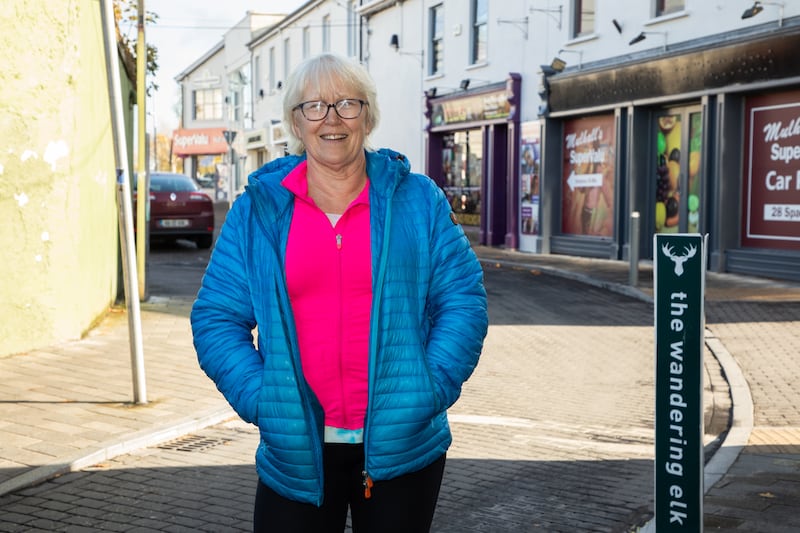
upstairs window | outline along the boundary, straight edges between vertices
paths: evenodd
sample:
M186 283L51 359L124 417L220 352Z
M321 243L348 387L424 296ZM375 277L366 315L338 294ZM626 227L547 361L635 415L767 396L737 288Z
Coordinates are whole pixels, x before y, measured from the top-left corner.
M267 85L269 94L273 94L272 93L276 85L276 57L275 46L269 48L268 55L268 83Z
M595 30L595 0L574 0L574 6L573 33L573 37L579 37L593 34Z
M291 53L290 40L288 37L284 39L283 46L283 78L285 81L288 77L291 70ZM273 88L277 88L277 85Z
M429 29L429 40L430 54L429 75L435 75L443 72L444 50L444 12L443 5L440 4L429 9L430 24Z
M358 30L356 12L357 6L355 0L350 0L347 5L347 50L348 56L353 57L357 56L357 40Z
M322 48L323 52L330 52L331 36L331 22L330 15L325 15L322 20Z
M488 38L487 34L488 20L488 0L472 0L472 50L470 59L472 64L481 63L487 61L487 50Z
M222 91L219 87L215 89L208 89L196 90L192 92L193 108L192 118L199 121L208 120L220 120L223 118Z
M302 56L304 60L310 57L311 49L311 32L309 26L305 26L302 31Z
M656 4L655 15L657 17L666 15L677 12L684 11L686 2L684 0L656 0Z

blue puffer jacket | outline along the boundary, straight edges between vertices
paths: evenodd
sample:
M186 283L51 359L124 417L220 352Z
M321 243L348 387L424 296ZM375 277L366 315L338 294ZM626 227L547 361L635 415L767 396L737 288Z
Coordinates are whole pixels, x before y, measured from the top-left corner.
M367 153L367 172L370 179L370 201L373 289L369 359L369 397L364 436L367 474L374 480L385 480L424 468L445 452L452 440L445 410L457 400L463 384L477 364L489 321L481 267L460 226L453 222L450 206L440 188L428 177L410 173L406 157L388 150ZM232 206L217 242L191 314L194 342L200 364L243 420L257 424L262 438L255 457L260 480L286 498L321 505L323 492L322 461L323 414L318 401L303 377L294 321L283 270L288 233L293 209L293 195L279 183L303 158L290 156L271 162L252 174L246 191ZM258 326L257 348L251 331Z

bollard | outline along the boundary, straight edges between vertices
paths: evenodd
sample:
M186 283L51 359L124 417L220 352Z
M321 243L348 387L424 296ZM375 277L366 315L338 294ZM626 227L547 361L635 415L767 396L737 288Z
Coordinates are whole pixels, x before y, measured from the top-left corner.
M636 287L638 284L638 270L640 247L640 213L637 211L633 211L631 215L629 255L630 262L629 275L629 285Z

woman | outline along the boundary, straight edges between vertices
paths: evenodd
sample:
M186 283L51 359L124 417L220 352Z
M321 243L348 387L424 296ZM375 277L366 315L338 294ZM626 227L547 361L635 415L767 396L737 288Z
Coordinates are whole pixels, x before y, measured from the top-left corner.
M374 84L362 65L327 53L303 62L285 83L284 112L292 154L269 163L251 175L245 193L231 206L190 316L200 365L243 419L259 426L261 440L255 459L259 477L254 516L255 531L343 532L349 507L354 532L429 531L451 438L446 413L477 364L488 322L482 270L460 226L456 224L442 191L429 178L410 172L406 157L390 150L371 151L368 138L380 119Z

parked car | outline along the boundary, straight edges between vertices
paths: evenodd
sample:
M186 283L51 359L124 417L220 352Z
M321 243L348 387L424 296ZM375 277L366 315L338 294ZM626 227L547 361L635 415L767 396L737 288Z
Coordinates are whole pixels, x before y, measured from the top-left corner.
M151 240L172 240L183 239L195 241L198 248L208 248L212 245L215 221L213 200L206 193L202 192L196 181L185 175L173 173L153 172L150 176L150 213L149 228ZM134 193L134 203L137 198ZM134 207L134 214L138 211Z
M195 179L202 188L214 188L216 181L216 176L211 173L207 173L201 176L199 174Z

